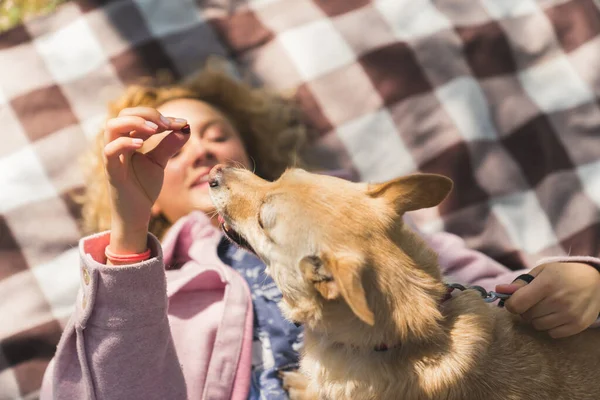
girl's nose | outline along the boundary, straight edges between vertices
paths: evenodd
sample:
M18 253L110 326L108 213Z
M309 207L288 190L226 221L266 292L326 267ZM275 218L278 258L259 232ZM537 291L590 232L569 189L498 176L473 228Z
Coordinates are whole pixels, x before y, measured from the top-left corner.
M192 163L194 167L198 167L210 162L211 164L214 160L214 155L206 145L200 138L194 138L194 140L190 140L188 144L190 147L190 154L192 158Z

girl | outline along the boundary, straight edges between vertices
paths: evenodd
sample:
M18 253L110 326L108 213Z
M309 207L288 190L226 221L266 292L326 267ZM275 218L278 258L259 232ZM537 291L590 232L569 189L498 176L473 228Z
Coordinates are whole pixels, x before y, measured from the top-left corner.
M259 259L223 240L208 193L207 173L217 163L231 163L254 170L262 178L275 179L289 166L297 164L297 151L304 142L305 132L290 101L236 81L218 68L210 66L191 81L180 85L131 87L110 109L110 117L99 137L91 164L84 204L84 224L95 234L80 240L81 286L75 312L61 339L56 355L45 374L42 398L171 399L286 398L276 371L295 366L302 341L302 330L282 318L277 306L281 296ZM521 289L522 282L497 289L516 293L505 303L508 310L520 314L537 328L557 337L575 334L593 323L600 310L600 273L594 268L600 261L587 256L540 261L540 266L530 272L537 279ZM456 281L492 287L497 283L509 282L524 271L510 271L484 255L466 248L459 238L442 232L426 238L438 253L442 269Z

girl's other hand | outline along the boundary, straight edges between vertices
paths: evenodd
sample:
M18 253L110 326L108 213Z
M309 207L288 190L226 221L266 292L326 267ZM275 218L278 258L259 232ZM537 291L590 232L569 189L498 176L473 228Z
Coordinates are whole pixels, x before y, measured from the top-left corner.
M146 237L152 206L161 191L164 175L164 169L169 159L185 144L189 137L189 128L185 120L164 117L156 109L145 107L123 109L118 116L107 121L104 133L104 160L111 198L112 226L110 249L115 253L138 253L146 250ZM141 150L146 139L166 131L170 131L154 148Z
M558 338L574 335L588 328L598 317L600 310L600 273L593 267L587 264L574 262L559 262L540 265L529 273L536 278L529 284L520 280L516 281L509 285L498 285L495 290L501 293L514 293L505 303L506 309L512 313L521 315L521 317L532 324L535 329L548 332L551 337Z

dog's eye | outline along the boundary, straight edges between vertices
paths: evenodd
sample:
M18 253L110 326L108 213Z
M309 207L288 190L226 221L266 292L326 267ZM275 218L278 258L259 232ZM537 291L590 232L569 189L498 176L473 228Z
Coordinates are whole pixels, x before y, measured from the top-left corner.
M270 229L274 226L275 220L275 214L272 206L268 204L263 204L259 211L258 216L258 223L261 229L266 230Z

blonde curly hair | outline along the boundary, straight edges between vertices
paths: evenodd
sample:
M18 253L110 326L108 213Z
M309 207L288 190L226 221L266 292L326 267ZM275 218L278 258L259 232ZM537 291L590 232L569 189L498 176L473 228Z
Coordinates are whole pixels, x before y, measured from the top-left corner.
M190 79L182 83L173 83L171 79L161 79L164 82L133 85L127 88L123 95L109 106L108 118L114 118L125 108L140 106L157 107L172 100L184 98L201 100L213 106L226 116L239 133L248 154L254 163L255 173L265 179L273 180L279 177L287 167L302 165L298 154L306 140L306 127L301 123L300 114L292 98L274 93L262 88L253 88L250 84L233 78L222 61L211 59L202 70ZM97 134L92 151L84 158L84 171L86 178L86 189L78 200L82 205L82 227L86 234L110 229L111 220L108 187L103 166L103 130ZM162 215L156 215L151 218L148 230L161 239L172 223Z

